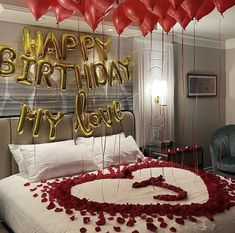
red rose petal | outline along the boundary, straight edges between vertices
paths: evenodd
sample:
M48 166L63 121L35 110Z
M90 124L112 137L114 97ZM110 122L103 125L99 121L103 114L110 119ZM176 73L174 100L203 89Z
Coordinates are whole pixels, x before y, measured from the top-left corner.
M135 230L131 233L139 233L139 231L137 230Z
M157 232L157 226L156 226L152 223L147 223L146 225L148 230L152 232Z
M66 214L70 215L73 214L73 211L69 209L67 209L66 212Z
M38 194L36 192L33 196L34 198L38 197Z
M96 232L100 232L101 230L101 229L98 225L95 229Z
M42 187L44 185L42 184L38 184L37 187Z
M47 197L47 193L44 193L40 196L43 198Z
M87 231L87 229L83 227L84 228L80 228L80 232L82 233L86 233Z
M135 223L135 220L133 219L129 219L126 225L129 227L133 227Z
M188 219L193 222L197 222L197 219L191 216L189 216Z
M30 191L33 192L37 190L37 187L33 188L31 188Z
M70 218L72 222L73 221L75 220L75 216L71 216Z
M26 187L30 186L30 182L28 182L23 185Z
M147 219L146 217L146 222L153 222L153 218L149 217Z
M160 227L162 228L166 228L167 227L167 223L163 222L161 222Z
M125 223L125 219L121 217L119 217L118 216L117 221L119 224L124 224Z
M106 222L105 218L102 218L100 219L95 223L99 226L101 226L106 224Z
M54 209L55 207L55 205L52 201L47 207L48 210Z
M146 219L146 215L142 215L140 216L142 219Z
M164 222L164 219L161 217L159 217L158 220L160 222Z
M122 228L113 226L113 228L116 232L120 232L122 230L120 229Z
M80 211L80 213L83 217L84 216L86 215L86 211Z
M184 219L182 218L177 218L175 219L176 223L177 223L181 225L184 225Z
M56 207L55 212L62 212L64 210L61 208L57 208Z
M167 216L171 221L173 218L173 214L172 213L168 213Z
M40 201L43 203L47 202L49 200L46 198L44 198Z
M170 229L171 232L177 232L176 228L172 227Z
M84 224L88 224L90 221L90 217L85 217L84 216L83 221Z

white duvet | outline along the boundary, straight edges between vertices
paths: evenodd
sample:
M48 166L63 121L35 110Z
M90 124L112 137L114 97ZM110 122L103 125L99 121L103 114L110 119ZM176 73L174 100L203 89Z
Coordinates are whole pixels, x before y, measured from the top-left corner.
M47 203L41 203L41 198L34 198L28 187L23 187L27 180L18 174L7 178L0 180L0 216L12 229L16 233L80 233L80 228L84 226L83 222L83 218L78 212L76 215L76 221L71 221L67 214L63 212L57 213L46 209ZM167 191L158 187L150 187L132 190L132 183L136 181L141 181L151 177L150 169L144 169L133 173L135 177L134 180L125 179L115 180L102 180L86 183L73 187L72 194L76 196L83 197L99 202L132 203L146 204L159 202L164 203L153 199L154 195L170 193L172 191ZM203 217L199 218L196 223L185 221L185 225L180 225L171 220L165 218L168 227L164 229L159 227L159 222L154 222L158 228L157 232L162 233L170 232L169 228L174 227L181 233L235 233L235 208L231 208L230 210L216 216L213 222ZM193 202L202 203L208 200L208 195L206 187L200 177L189 171L175 168L152 168L152 176L158 176L164 173L165 177L167 183L180 187L188 192L188 199L184 201L179 202L180 204ZM107 224L102 227L102 232L115 232L113 226L120 226L123 232L130 233L137 229L140 233L144 233L151 232L146 229L146 222L140 218L136 218L137 222L134 228L121 225L112 220L107 220ZM95 221L97 221L97 216L93 216L89 224L85 225L87 232L93 233ZM170 202L173 204L177 202Z

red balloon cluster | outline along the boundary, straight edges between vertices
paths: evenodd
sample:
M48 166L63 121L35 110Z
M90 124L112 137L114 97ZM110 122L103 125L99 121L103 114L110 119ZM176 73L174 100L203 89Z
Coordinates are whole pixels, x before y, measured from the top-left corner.
M28 6L37 20L51 9L54 11L57 21L60 22L68 18L77 12L83 15L84 20L94 31L107 14L112 14L112 20L118 34L120 35L124 30L127 27L133 22L137 24L141 30L144 36L152 32L158 23L162 26L163 30L168 33L177 22L178 22L184 30L193 18L199 20L213 11L215 7L222 14L228 9L235 5L235 0L125 0L121 1L111 0L33 0L28 0Z

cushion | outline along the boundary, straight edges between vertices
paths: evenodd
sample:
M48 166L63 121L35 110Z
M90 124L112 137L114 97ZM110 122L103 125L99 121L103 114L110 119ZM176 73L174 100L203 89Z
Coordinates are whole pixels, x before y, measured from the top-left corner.
M18 166L19 172L22 173L27 173L27 169L25 164L23 156L20 150L20 145L10 144L8 145L11 152Z
M99 167L100 169L120 164L129 164L135 162L136 162L137 158L139 158L143 159L144 157L142 153L140 152L139 148L134 139L132 136L128 136L127 138L123 138L119 136L115 135L115 137L113 134L113 137L100 137L95 138L92 152L94 159Z
M87 155L87 148L83 146L75 146L74 142L73 140L69 140L65 142L58 142L41 144L31 145L21 145L20 148L22 154L29 174L28 179L32 182L36 182L41 180L45 180L58 177L74 175L79 173L88 171L97 170L98 168L94 161L92 157Z
M220 170L224 172L233 173L235 173L235 157L224 157L226 158L222 158L221 163L217 163L219 164L217 165L219 169Z

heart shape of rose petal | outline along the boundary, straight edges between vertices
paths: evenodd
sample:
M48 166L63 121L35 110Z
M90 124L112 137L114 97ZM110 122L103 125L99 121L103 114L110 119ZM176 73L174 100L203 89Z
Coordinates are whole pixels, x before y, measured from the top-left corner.
M48 193L49 198L48 199L50 209L57 211L52 203L58 204L59 206L64 207L65 211L71 212L71 210L76 211L80 211L82 215L89 213L93 215L94 213L99 214L104 212L114 216L118 213L129 218L141 217L146 214L146 215L155 216L159 215L164 216L174 216L183 217L178 219L195 219L191 216L201 217L204 216L213 221L213 216L226 210L228 210L235 205L234 184L215 175L191 168L166 162L161 162L154 160L147 160L142 163L138 163L134 165L126 166L121 170L119 166L117 169L109 169L109 173L103 173L101 172L81 175L77 177L72 177L50 183L47 183L46 188L44 188L44 192ZM158 203L154 204L120 204L92 201L86 198L80 198L72 195L71 191L73 187L89 182L97 180L112 179L128 179L132 178L132 173L147 168L154 168L157 167L171 167L188 170L200 177L204 182L208 192L209 199L204 203L178 204L162 204ZM175 221L180 224L183 222L181 221Z

